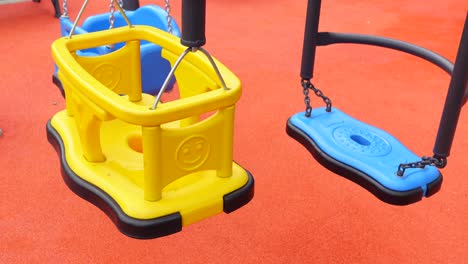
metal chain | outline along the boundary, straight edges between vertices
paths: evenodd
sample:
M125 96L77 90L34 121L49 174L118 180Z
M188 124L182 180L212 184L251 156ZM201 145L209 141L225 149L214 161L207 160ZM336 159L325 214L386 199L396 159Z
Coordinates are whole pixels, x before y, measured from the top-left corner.
M310 104L309 89L309 88L304 80L302 82L304 98L304 102L306 107L306 112L305 116L308 117L312 116L311 115L312 108Z
M310 117L311 115L312 108L310 104L309 89L313 91L317 97L320 97L326 105L326 110L327 112L331 112L332 104L331 100L326 96L325 96L321 90L317 88L311 83L309 79L301 79L301 84L303 88L304 100L304 102L306 106L306 117Z
M165 0L165 10L167 14L166 16L168 32L171 34L173 33L173 29L172 24L173 19L171 15L169 14L171 13L170 0Z
M68 4L67 2L69 1L65 0L64 0L62 4L63 8L63 12L62 17L68 17Z
M113 29L114 28L115 18L115 10L114 1L112 0L110 0L109 9L110 16L109 17L109 29Z
M435 166L438 168L444 168L447 164L447 158L441 157L432 157L422 156L421 161L406 163L401 163L398 168L398 170L396 174L401 177L403 176L406 169L415 168L424 168L427 166Z
M109 17L109 29L113 29L115 24L115 10L116 8L114 4L114 0L110 0L109 9L110 16ZM113 49L115 46L114 44L110 44L105 46L109 49ZM123 0L118 0L117 2L120 7L124 6L123 5Z

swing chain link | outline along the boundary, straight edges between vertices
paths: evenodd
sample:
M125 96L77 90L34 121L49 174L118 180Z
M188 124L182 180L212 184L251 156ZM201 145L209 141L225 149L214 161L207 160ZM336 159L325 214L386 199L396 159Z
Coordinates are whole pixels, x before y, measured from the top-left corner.
M332 101L328 97L324 95L322 91L314 86L310 81L310 79L301 79L301 84L303 88L304 100L304 102L306 106L306 117L310 117L311 115L312 108L310 104L309 89L313 91L317 97L320 97L326 105L326 112L331 112L332 105Z
M167 24L167 29L168 33L172 34L173 32L172 21L173 19L171 15L169 14L171 13L170 0L165 0L165 10L167 14L166 16Z
M109 29L113 29L114 28L115 18L115 10L114 1L112 0L110 0L109 10L110 14L109 19Z
M66 0L64 0L62 4L63 10L62 17L68 17L68 1Z
M304 81L302 82L304 98L304 102L306 106L306 111L305 109L306 114L305 115L306 117L310 117L311 115L312 108L310 104L309 89L304 83Z
M115 8L114 0L110 0L109 11L110 14L109 19L109 29L113 29L114 28L115 20L115 12L116 6ZM123 5L123 0L117 0L117 3L122 9ZM108 49L112 49L116 46L114 44L110 44L106 46Z
M445 157L435 157L437 156L432 157L422 156L421 161L406 163L401 163L398 168L398 170L396 174L401 177L403 176L406 169L415 168L419 168L423 169L427 166L435 166L438 168L444 168L447 164L447 158Z

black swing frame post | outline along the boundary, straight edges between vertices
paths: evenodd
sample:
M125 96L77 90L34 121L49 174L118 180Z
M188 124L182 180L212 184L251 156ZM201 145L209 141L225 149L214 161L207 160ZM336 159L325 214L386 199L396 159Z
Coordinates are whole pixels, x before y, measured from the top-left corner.
M436 157L445 158L449 156L462 106L466 103L468 95L468 17L468 11L467 13L454 67L444 107L433 152Z
M59 18L61 16L61 12L60 7L59 0L51 0L52 6L53 4L54 12L54 17ZM32 2L36 3L40 3L42 1L40 0L32 0ZM11 2L9 3L15 3L13 2L15 1Z
M301 73L301 78L304 80L309 80L313 78L316 50L318 39L318 30L320 15L321 4L321 0L309 0L307 7L306 22L304 36L303 48L302 52Z
M401 164L397 174L402 176L405 168L414 167L423 167L427 165L434 165L440 168L446 167L446 160L449 155L462 106L467 102L468 94L468 13L465 19L464 27L455 63L455 65L447 59L440 55L434 52L419 46L406 42L394 39L378 36L359 34L328 32L318 32L321 4L321 0L308 0L301 67L301 77L303 82L312 78L314 69L316 50L316 46L324 46L334 44L361 44L382 47L396 50L410 54L423 59L434 64L446 72L451 75L451 79L433 151L434 155L433 158L423 157L423 161L405 164Z
M60 5L58 0L51 0L52 6L53 4L54 12L54 17L59 18L61 15ZM33 0L33 2L40 2L40 0Z
M139 0L123 0L123 9L131 11L133 11L139 8L140 6Z

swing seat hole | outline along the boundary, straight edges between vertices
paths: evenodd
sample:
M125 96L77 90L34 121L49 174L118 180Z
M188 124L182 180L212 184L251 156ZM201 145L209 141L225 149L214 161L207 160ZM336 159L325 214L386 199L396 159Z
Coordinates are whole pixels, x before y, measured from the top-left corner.
M351 135L350 138L357 143L364 146L368 146L371 145L371 142L365 138L359 135Z
M139 135L132 135L128 137L128 144L131 149L139 153L143 153L142 144L142 137Z
M392 148L384 136L371 131L366 127L362 125L353 125L349 124L336 128L332 133L336 143L344 150L353 153L352 155L360 154L368 156L382 156L386 155L390 152Z

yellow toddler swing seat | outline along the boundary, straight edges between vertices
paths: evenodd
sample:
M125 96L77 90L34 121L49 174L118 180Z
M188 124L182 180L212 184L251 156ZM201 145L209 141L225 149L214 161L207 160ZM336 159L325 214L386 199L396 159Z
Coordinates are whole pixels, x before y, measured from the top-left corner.
M139 41L148 41L162 46L162 56L173 64L186 47L179 44L180 39L160 30L146 26L132 26L61 38L55 41L52 46L53 57L58 67L58 75L63 84L66 97L66 109L56 114L47 124L47 133L50 143L55 146L61 159L62 173L66 183L74 192L102 209L125 235L137 238L154 238L178 232L185 226L221 212L229 213L243 206L252 199L254 191L254 180L250 173L232 160L233 152L233 129L235 104L241 96L241 85L239 79L225 67L217 62L228 89L223 89L209 61L198 53L189 53L180 64L176 74L181 99L159 104L155 110L151 108L155 96L142 93L139 45ZM76 51L125 41L125 47L108 54L91 57L78 56Z

